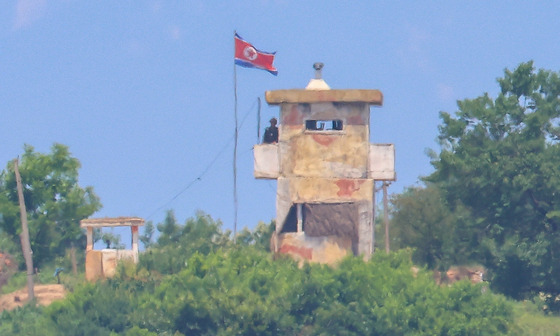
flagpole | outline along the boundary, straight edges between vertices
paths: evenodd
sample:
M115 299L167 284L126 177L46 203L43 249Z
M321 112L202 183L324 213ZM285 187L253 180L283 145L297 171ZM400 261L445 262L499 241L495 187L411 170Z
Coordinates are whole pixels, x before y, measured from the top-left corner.
M238 135L238 110L237 83L236 65L240 65L246 67L253 67L259 69L265 70L276 76L277 74L277 69L273 66L274 54L276 53L268 53L260 51L255 48L249 43L241 39L234 29L234 63L233 61L234 70L233 74L234 78L234 98L235 104L234 109L235 125L234 142L233 165L233 186L234 208L234 226L233 237L234 245L236 242L238 209L237 186L237 157ZM238 46L244 49L238 54L237 46ZM259 123L260 121L260 98L259 100Z
M261 113L261 100L259 96L258 99L258 104L257 121L257 143L261 142L260 141L260 131Z
M234 244L236 244L237 224L238 207L237 192L237 156L238 134L238 105L237 88L237 84L236 65L234 60L233 66L234 70L234 113L235 125L234 140L233 163L233 187L234 209L234 217L233 238ZM235 41L234 43L234 56L235 54ZM234 38L236 33L234 30Z

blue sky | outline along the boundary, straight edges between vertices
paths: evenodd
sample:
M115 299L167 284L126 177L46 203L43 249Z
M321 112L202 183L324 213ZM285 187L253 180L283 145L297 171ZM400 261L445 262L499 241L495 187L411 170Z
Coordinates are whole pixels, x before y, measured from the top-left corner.
M333 89L380 89L384 95L384 107L371 109L371 143L395 143L398 181L390 186L389 193L398 193L432 171L425 149L439 149L436 141L439 111L455 112L457 100L476 97L487 91L494 98L498 89L495 79L522 62L534 60L536 67L557 71L560 67L560 2L486 1L213 1L155 1L6 0L0 10L0 165L5 168L6 163L21 154L25 143L47 153L53 143L64 143L81 163L80 184L93 186L105 207L94 216L139 216L157 223L163 220L166 209L173 209L181 223L201 210L224 222L224 228L232 228L234 213L232 185L234 115L233 44L234 31L263 51L276 51L277 78L264 71L237 67L238 112L241 125L238 152L238 228L253 227L260 221L268 222L275 217L275 181L253 179L252 146L257 143L257 97L262 97L262 121L278 115L278 107L266 105L263 93L268 90L304 88L313 75L312 63L324 62L323 77Z

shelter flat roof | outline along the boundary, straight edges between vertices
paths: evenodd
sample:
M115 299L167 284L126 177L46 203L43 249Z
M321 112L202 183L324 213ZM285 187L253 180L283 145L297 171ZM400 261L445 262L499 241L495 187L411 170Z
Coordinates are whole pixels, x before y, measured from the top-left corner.
M117 217L111 218L105 217L107 218L86 219L80 220L80 227L106 227L127 226L144 226L144 219L137 217Z

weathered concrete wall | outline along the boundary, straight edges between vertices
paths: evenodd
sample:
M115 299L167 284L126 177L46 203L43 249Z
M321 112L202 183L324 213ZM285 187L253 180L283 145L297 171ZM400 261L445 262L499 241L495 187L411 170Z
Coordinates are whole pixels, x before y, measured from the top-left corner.
M86 251L85 274L86 280L91 281L95 281L104 278L103 274L102 257L102 252L95 250Z
M310 237L302 233L287 233L279 235L277 240L279 253L289 255L301 263L305 261L333 264L339 261L343 258L351 253L352 243L349 238L343 238L335 236L321 237Z
M299 260L333 263L350 253L370 256L373 247L374 180L377 175L390 176L390 150L384 147L373 154L369 141L370 105L382 105L383 97L378 90L279 90L266 92L267 103L280 105L279 140L276 153L266 153L264 148L255 149L255 176L259 178L277 178L277 226L273 245L276 252L292 255ZM308 120L317 121L342 121L343 128L321 130L305 128ZM278 162L266 158L272 155L277 155ZM384 161L379 161L380 156Z
M113 249L103 249L102 251L101 249L102 257L102 263L103 273L104 277L108 277L109 278L114 276L116 272L117 262L117 250Z
M316 132L312 134L305 132L292 136L291 141L284 143L280 143L281 155L281 170L285 176L314 177L367 178L369 144L362 139L367 136L367 130L363 127L345 126L344 132L340 132L320 133Z
M313 104L299 103L281 104L281 118L279 144L279 175L277 185L277 233L280 234L294 204L331 204L334 212L337 208L337 204L344 202L354 205L355 212L352 216L352 234L342 234L347 224L343 224L344 220L337 220L337 213L325 214L327 222L322 222L323 229L307 226L303 235L308 238L318 238L318 236L306 231L332 233L327 237L337 237L345 241L346 253L362 254L367 255L371 254L374 182L368 175L370 170L369 117L369 105L365 103L350 103L322 102ZM342 120L344 130L313 131L305 129L305 120ZM310 241L300 238L299 243L303 244ZM343 226L338 230L333 229L338 225ZM290 230L296 224L290 222Z
M292 202L297 203L308 203L323 202L330 203L345 202L361 200L371 200L373 192L373 180L369 179L331 178L279 178L279 183L288 182L289 197Z
M357 202L358 206L358 214L359 218L358 231L358 239L357 254L363 255L364 257L369 258L373 252L374 244L374 207L375 199L371 200L364 200Z
M104 250L91 250L86 252L86 280L90 281L94 281L101 279L113 277L116 273L117 266L119 261L128 260L136 263L138 260L138 253L132 250L102 249Z
M374 184L372 179L339 179L327 178L323 179L319 178L293 178L279 177L277 183L277 201L276 205L277 213L277 231L279 232L288 214L291 205L295 203L326 203L357 202L364 201L373 208L373 192Z
M281 109L281 120L279 142L281 171L283 176L314 177L333 177L366 178L368 169L369 135L369 107L362 103L343 104L331 103L319 103L315 104L282 104ZM342 131L310 131L305 129L305 120L336 120L342 120L344 126Z
M281 105L281 117L280 125L298 128L302 127L305 120L310 119L314 120L319 119L341 119L345 121L344 125L360 125L369 127L369 105L362 103L349 103L327 102L310 104L308 103L287 103Z

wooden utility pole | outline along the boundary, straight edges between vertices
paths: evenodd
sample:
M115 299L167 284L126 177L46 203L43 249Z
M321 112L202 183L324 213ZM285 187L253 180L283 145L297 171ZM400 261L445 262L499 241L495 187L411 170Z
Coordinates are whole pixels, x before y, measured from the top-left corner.
M387 186L390 184L384 181L382 186L383 192L383 199L384 215L385 237L385 249L386 253L390 253L389 229L388 212Z
M76 251L73 241L71 244L71 248L70 252L71 256L72 270L74 275L77 275L77 266L76 255Z
M18 161L17 157L14 161L14 168L16 179L19 203L20 207L20 213L22 228L22 232L20 235L21 244L24 257L26 263L27 273L28 299L30 301L34 300L34 282L33 278L34 272L33 264L31 247L30 246L29 235L26 210L24 199L23 190L21 179L18 167Z

